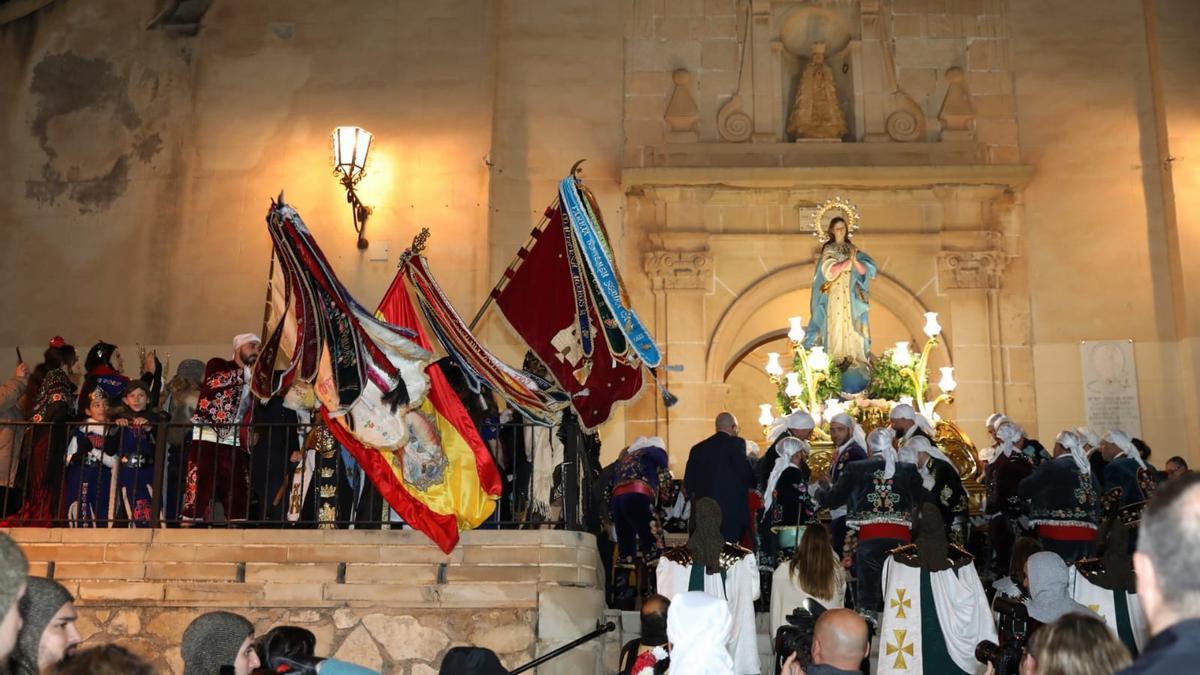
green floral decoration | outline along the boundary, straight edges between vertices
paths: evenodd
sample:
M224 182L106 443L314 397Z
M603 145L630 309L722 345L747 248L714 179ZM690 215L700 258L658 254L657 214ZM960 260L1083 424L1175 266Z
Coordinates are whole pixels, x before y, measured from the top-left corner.
M894 349L887 349L873 362L871 382L866 393L868 398L896 401L902 396L916 397L916 393L912 378L903 373L901 368L895 365L892 359ZM925 380L922 384L927 386L928 378L926 373Z
M841 389L842 371L831 361L825 372L825 377L818 382L816 388L817 399L820 403L831 398L840 398ZM778 387L776 403L779 414L787 414L791 412L791 401L785 392L786 386L786 372ZM790 372L803 373L800 357L793 351L793 359ZM807 388L800 398L807 403ZM807 387L802 376L800 380L802 386Z

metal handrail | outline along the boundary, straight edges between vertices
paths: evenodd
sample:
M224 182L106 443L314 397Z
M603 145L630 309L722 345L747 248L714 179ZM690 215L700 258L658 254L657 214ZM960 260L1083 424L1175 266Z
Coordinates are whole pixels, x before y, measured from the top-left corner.
M616 629L615 622L609 621L590 632L525 664L518 667L510 672L510 675L515 675L532 669L571 650L576 647L603 635Z

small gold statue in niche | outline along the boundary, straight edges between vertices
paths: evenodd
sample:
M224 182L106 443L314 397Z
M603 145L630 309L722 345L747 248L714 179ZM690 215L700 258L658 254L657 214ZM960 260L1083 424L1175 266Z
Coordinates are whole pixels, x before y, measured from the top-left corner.
M831 69L825 62L825 42L815 42L813 48L811 60L803 70L789 117L786 133L794 140L805 139L841 139L848 131L844 115L839 103Z

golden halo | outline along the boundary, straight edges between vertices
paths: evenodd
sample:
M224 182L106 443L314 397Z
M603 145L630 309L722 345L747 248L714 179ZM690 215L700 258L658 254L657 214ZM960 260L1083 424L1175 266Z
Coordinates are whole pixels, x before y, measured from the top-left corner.
M823 241L828 240L828 223L836 217L841 217L847 222L847 234L851 235L859 229L859 215L857 207L845 200L840 196L829 199L819 206L812 218L812 227L813 235Z

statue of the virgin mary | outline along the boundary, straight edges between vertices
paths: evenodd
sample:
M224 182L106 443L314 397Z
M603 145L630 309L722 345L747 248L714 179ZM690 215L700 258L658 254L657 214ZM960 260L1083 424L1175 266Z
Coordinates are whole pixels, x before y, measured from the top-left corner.
M806 349L821 344L832 361L844 370L867 364L871 341L868 317L870 281L876 276L877 268L872 258L853 244L852 235L858 225L857 208L839 198L828 202L819 209L813 222L814 232L823 240L818 258L811 292L810 319L803 342Z

